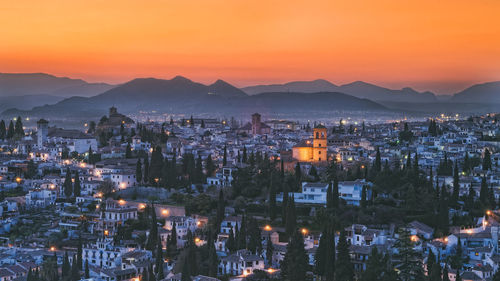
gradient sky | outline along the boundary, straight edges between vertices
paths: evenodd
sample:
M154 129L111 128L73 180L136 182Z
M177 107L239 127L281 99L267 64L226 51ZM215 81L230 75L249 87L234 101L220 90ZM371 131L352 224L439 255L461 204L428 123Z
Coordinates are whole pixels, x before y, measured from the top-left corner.
M326 79L338 84L361 80L395 88L411 86L419 90L431 90L440 93L449 93L463 89L473 83L500 80L500 0L320 0L315 1L271 0L161 0L156 1L114 0L57 0L35 1L16 0L12 1L0 1L0 72L45 72L58 75L115 83L123 82L135 77L171 78L176 75L182 75L197 81L208 83L220 78L240 87L256 83L279 83L294 80Z

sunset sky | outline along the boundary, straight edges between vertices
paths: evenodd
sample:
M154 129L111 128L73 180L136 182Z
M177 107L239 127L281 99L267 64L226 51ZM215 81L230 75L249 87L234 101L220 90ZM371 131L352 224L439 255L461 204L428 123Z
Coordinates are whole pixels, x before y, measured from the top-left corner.
M4 1L0 3L0 72L43 72L95 81L118 83L137 77L171 78L176 75L182 75L197 81L208 83L220 78L238 86L260 83L279 83L294 80L307 80L323 78L337 84L361 80L395 88L410 86L420 90L429 90L445 94L461 90L473 83L500 80L500 0L364 0L321 0L315 1L247 0L163 0L159 1L105 0L90 0Z

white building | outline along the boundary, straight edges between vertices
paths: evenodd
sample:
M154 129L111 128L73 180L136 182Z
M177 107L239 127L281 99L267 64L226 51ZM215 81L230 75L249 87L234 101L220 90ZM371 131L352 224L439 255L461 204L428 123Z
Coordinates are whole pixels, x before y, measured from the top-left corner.
M26 200L26 207L29 208L44 208L55 203L57 196L57 191L53 190L41 189L33 189L28 192L25 196Z
M254 254L247 250L240 250L235 253L225 257L221 257L219 264L219 274L224 275L224 274L235 275L241 275L246 276L252 274L254 270L264 270L265 266L263 258Z
M325 205L327 202L327 192L329 184L327 183L314 183L302 182L302 192L289 194L289 196L294 196L295 203L310 204L318 204ZM339 198L345 200L347 204L352 205L359 206L362 199L362 192L364 185L366 188L366 199L371 198L371 189L372 183L367 182L363 179L359 179L354 181L349 181L339 182L338 189ZM283 193L277 195L276 201L283 202Z

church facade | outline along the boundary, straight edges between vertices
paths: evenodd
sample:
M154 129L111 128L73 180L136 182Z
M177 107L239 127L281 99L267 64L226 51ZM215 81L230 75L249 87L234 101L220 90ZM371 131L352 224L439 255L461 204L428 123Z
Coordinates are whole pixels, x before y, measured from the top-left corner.
M315 163L328 161L327 150L327 128L322 125L317 125L313 130L313 138L305 140L299 143L292 148L292 156L296 161L301 162L310 162Z

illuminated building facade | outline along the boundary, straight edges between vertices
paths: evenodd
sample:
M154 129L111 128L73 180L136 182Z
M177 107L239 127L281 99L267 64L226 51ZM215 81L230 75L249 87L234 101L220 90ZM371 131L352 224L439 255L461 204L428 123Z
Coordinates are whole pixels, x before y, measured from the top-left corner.
M313 130L313 138L304 141L298 144L292 148L292 155L294 159L300 162L323 162L328 160L327 153L327 128L322 125L317 125Z

